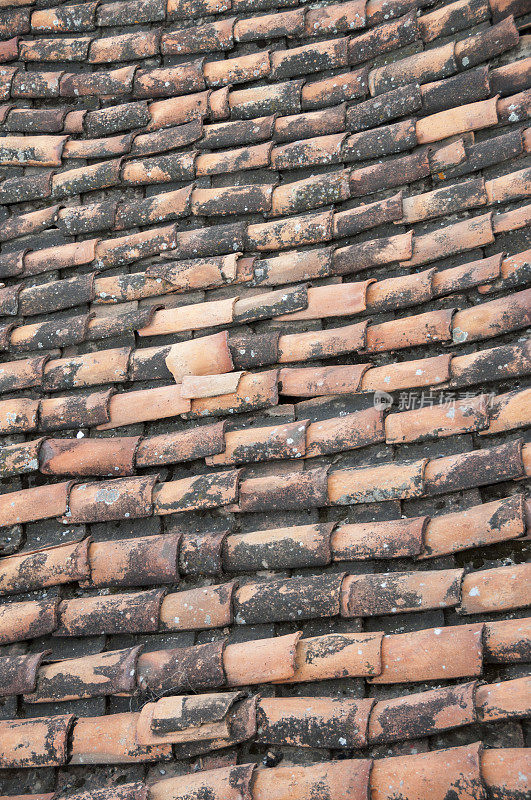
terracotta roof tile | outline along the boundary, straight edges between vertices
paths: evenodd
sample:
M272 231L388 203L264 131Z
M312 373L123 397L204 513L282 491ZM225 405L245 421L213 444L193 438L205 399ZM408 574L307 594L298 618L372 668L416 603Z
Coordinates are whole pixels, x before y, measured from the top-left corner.
M160 618L159 622L161 630L192 630L210 628L223 627L231 624L233 617L232 601L235 585L233 582L215 586L210 586L166 595L160 608Z
M57 602L52 600L31 600L22 602L16 602L0 606L0 644L5 644L47 635L55 629L57 624Z
M129 714L125 712L101 717L85 718L78 718L74 727L72 735L70 763L74 764L131 763L147 761L170 760L172 755L171 746L166 744L152 745L140 745L136 738L136 731L138 714Z
M461 609L461 613L468 614L475 614L492 610L499 611L527 606L530 602L528 587L529 583L529 564L520 564L512 567L501 567L468 574L463 579Z
M482 755L482 768L483 778L490 792L512 793L517 794L520 790L525 793L529 791L528 773L526 767L529 760L528 750L521 748L508 748L501 750L486 750ZM521 769L523 765L525 772Z
M476 722L476 711L475 700L483 687L478 687L474 681L453 687L434 689L429 691L377 702L373 708L370 716L368 733L371 743L390 742L405 739L422 737L427 734L436 735L445 730Z
M426 517L369 523L360 523L354 524L342 523L337 526L331 536L330 543L333 560L354 560L370 558L387 558L411 556L418 556L422 553L424 537L424 533L428 521Z
M194 775L186 775L161 781L155 784L151 790L152 800L168 800L172 798L185 798L187 793L194 792L198 797L205 793L209 794L213 800L252 800L250 787L255 765L248 764L219 768L206 773L200 772Z
M423 40L427 42L440 37L450 35L460 30L464 30L488 19L490 15L489 3L484 0L477 0L471 3L463 0L458 1L421 16L419 20L419 25L422 32Z
M25 701L30 703L57 702L86 697L102 696L119 693L130 693L135 687L135 669L140 647L100 654L48 664L40 667L34 691L25 694Z
M372 59L385 53L408 45L420 38L420 34L415 12L399 15L398 19L388 22L389 18L393 16L386 7L388 4L383 3L380 17L377 22L375 16L371 18L371 23L379 26L362 34L357 35L351 38L349 44L349 64L357 64Z
M296 651L295 672L287 683L305 682L343 677L367 677L381 673L382 666L381 658L382 640L382 633L351 633L337 634L333 633L322 636L301 639Z
M343 582L341 590L341 614L346 617L363 616L370 616L434 608L439 608L455 606L459 603L462 570L440 570L431 572L411 572L386 573L371 575L348 575Z
M48 653L48 650L31 655L9 655L0 657L0 664L4 681L1 690L1 695L6 696L28 692L34 690L37 678L37 671L43 659Z
M68 736L74 720L73 715L58 715L36 719L4 720L0 721L1 742L0 753L3 766L17 769L31 767L48 767L61 766L66 760L68 749Z
M0 560L0 593L7 594L41 588L52 585L85 579L89 574L88 549L88 541L84 540L73 544L60 544L43 550L29 551Z
M484 795L480 763L481 745L478 743L431 752L385 759L374 760L371 778L374 800L382 800L400 791L409 800L420 800L428 794L436 800L441 800L452 792L459 796L480 800Z
M130 594L87 597L64 600L60 603L58 615L58 626L53 633L57 636L83 636L106 633L130 631L135 632L147 632L156 630L159 622L159 613L165 590L154 589Z
M339 793L347 800L361 800L367 793L371 761L364 759L350 762L346 761L327 762L315 764L295 765L289 765L277 767L274 772L267 770L257 770L254 783L254 792L257 800L262 800L267 797L273 800L280 800L291 795L297 799L312 795L319 791L327 793L329 797L334 797Z
M529 689L529 677L525 677L478 687L476 695L476 703L479 717L483 722L524 716L526 715L527 697Z
M466 626L462 625L384 636L382 643L382 672L371 679L373 683L394 683L444 680L481 675L482 663L482 624Z
M158 514L167 514L185 510L204 509L230 504L236 500L239 473L238 469L219 473L210 473L168 482L155 487L153 494L154 512Z
M323 108L333 104L338 104L357 98L367 96L367 71L365 67L357 70L312 82L308 81L304 85L301 92L302 108L306 110Z
M419 558L435 556L469 547L480 546L486 542L497 541L501 537L506 538L518 537L524 534L524 519L521 495L517 495L461 511L429 518L424 537L425 551Z
M361 700L318 698L312 699L310 711L308 710L309 698L263 698L259 701L257 711L257 741L277 745L288 744L292 746L332 747L338 748L347 746L353 748L366 746L366 735L369 716L373 704L373 700Z
M281 579L247 584L236 590L234 599L235 621L240 624L253 624L258 622L279 621L295 621L315 617L329 617L338 614L340 606L340 594L343 576L338 575L323 575L299 578L293 578L288 581Z
M63 7L38 10L31 13L31 28L33 32L47 33L78 32L89 30L93 30L95 26L95 16L97 3L91 2L83 5L67 6Z
M270 38L293 37L300 37L305 31L305 9L298 8L293 10L281 11L263 16L237 19L234 25L234 39L239 42L246 42ZM209 49L215 49L212 45Z

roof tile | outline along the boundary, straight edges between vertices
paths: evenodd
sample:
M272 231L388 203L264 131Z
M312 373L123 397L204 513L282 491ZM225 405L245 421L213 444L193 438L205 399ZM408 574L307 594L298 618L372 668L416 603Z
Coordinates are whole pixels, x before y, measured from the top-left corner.
M521 494L494 501L460 511L430 518L425 530L424 539L425 551L418 557L423 558L438 556L468 548L481 546L487 543L519 537L524 534L524 514Z
M159 761L170 760L172 756L171 745L164 744L156 745L140 745L135 737L139 714L126 712L99 717L78 718L74 727L72 735L70 763L88 765L114 763L131 763L149 761Z
M478 24L490 18L490 9L487 0L456 0L458 1L423 15L419 19L419 26L421 30L423 41L429 42L437 38L450 35Z
M294 675L296 649L301 634L297 632L285 635L277 636L272 639L262 639L250 642L231 643L226 646L223 653L223 665L228 686L261 684L265 681L284 681Z
M332 633L300 640L297 648L294 676L283 682L294 683L348 677L367 677L379 674L381 670L382 633Z
M32 32L39 33L68 33L79 32L87 30L93 30L95 26L95 15L97 4L96 2L90 2L85 4L55 8L50 8L33 11L31 15L31 26Z
M251 572L266 567L285 568L313 567L327 565L330 560L330 550L329 541L332 524L325 523L321 524L266 530L261 530L238 534L232 534L225 539L223 547L223 569L230 572Z
M422 440L428 438L436 438L470 432L475 432L487 428L489 423L488 404L488 398L484 395L479 395L469 400L463 400L447 404L431 406L421 409L387 415L385 423L385 436L388 443L399 443Z
M119 693L129 693L135 689L135 678L136 664L140 647L130 648L46 664L39 669L35 690L25 694L24 701L30 703L57 702L88 697L102 696Z
M106 350L75 357L54 359L47 362L44 368L44 386L51 391L61 389L85 387L95 384L126 380L130 351L129 347Z
M384 636L382 644L382 672L371 679L371 682L381 684L443 680L480 675L482 667L482 624L476 624L431 629L400 634Z
M194 792L198 797L206 793L214 800L252 800L250 785L255 767L254 763L214 769L208 773L200 772L193 774L189 774L157 782L151 790L152 800L170 800L170 798L185 798L186 793Z
M247 42L272 38L299 37L305 33L305 21L306 11L302 7L291 10L283 11L279 10L274 13L263 16L237 19L234 25L234 39L239 42ZM216 49L211 46L211 50Z
M375 391L385 385L385 390L390 392L401 389L436 385L448 381L450 377L450 366L453 362L450 355L446 354L412 361L394 363L377 367L373 367L366 371L362 379L362 391Z
M269 75L271 68L269 50L244 56L205 63L203 70L206 83L208 87L218 87L228 83L233 84L246 83L252 80L256 80Z
M454 53L454 43L450 42L446 45L418 53L408 57L371 70L369 74L369 87L372 95L378 95L402 85L410 83L414 80L420 84L448 77L457 71L457 63Z
M7 655L0 657L0 668L2 672L3 681L0 690L0 695L5 696L27 693L34 690L37 678L37 672L41 664L43 659L48 654L48 650L34 654L26 655Z
M293 697L291 698L263 698L259 700L257 711L257 742L275 745L302 746L339 749L343 747L356 748L366 746L367 739L366 734L369 715L374 702L369 699L363 700Z
M531 297L531 290L527 289L523 291L479 305L474 308L466 309L456 312L453 322L453 342L458 343L492 337L528 326L531 321L531 315L529 302Z
M16 554L0 560L0 594L8 594L29 591L59 584L86 579L89 574L88 547L88 539L80 542L61 544L47 548Z
M434 114L417 121L416 126L417 139L420 144L428 143L469 131L472 131L495 125L498 121L497 106L497 98L489 100L484 100Z
M34 767L48 767L61 766L66 762L68 750L68 736L74 720L73 715L59 715L34 719L4 720L0 721L0 755L3 766L15 769Z
M427 572L398 572L369 575L347 575L343 582L341 592L341 615L347 617L383 615L436 608L454 607L459 603L461 582L464 570L458 569Z
M474 681L464 684L437 689L377 702L371 712L369 723L369 738L372 743L379 743L435 735L452 728L474 723L476 718L475 700L477 685Z
M342 156L346 162L375 158L399 152L413 148L417 143L415 120L406 120L371 130L359 132L348 137L342 148Z
M384 759L375 759L371 778L374 800L383 800L394 793L400 792L410 800L421 800L428 795L435 800L441 800L451 794L476 800L480 800L485 797L480 768L480 752L481 744L476 743L468 745L430 752Z
M48 635L57 627L57 601L46 599L41 600L32 600L7 604L0 606L0 644L4 645L20 641Z
M530 645L529 647L531 618L524 619L509 619L488 623L485 627L484 641L485 657L487 661L498 663L524 663L529 661Z
M356 365L304 368L285 368L280 371L280 378L283 394L294 397L313 397L319 395L350 393L359 391L363 374L367 371L369 364Z
M341 796L348 800L362 800L367 793L371 761L367 759L360 759L355 761L346 760L302 765L289 765L278 767L274 771L262 769L256 771L254 788L257 800L268 797L272 800L278 800L292 793L296 800L323 792L330 797Z
M85 37L65 38L38 39L32 40L22 40L19 45L19 56L22 61L31 62L83 62L87 60L90 46L92 41L90 37L84 36Z
M59 607L59 623L54 632L54 636L85 636L105 633L146 632L154 631L158 628L160 607L165 590L161 589L119 595L84 597L63 600Z
M462 589L461 614L475 614L493 611L509 610L528 606L531 600L529 594L529 580L531 569L530 564L519 564L512 566L507 566L470 573L464 577Z
M64 482L56 484L40 486L0 495L0 526L6 526L51 517L59 516L66 512L69 492L70 482Z
M523 677L478 687L476 695L476 704L478 715L482 722L511 718L518 718L526 715L526 709L529 692L529 677Z
M161 54L166 55L185 55L197 53L208 53L227 50L231 49L234 41L233 32L236 34L235 18L229 18L207 23L203 25L166 32L162 33L161 46Z
M177 583L179 578L178 571L178 551L180 534L166 534L162 536L151 536L125 540L98 542L91 543L89 549L90 573L90 583L98 586L148 586L161 583Z
M457 491L475 486L498 482L512 478L523 477L523 468L521 450L522 445L521 441L517 440L496 447L448 456L430 460L426 467L425 474L426 494L437 494Z
M368 466L355 469L340 469L331 472L328 481L328 495L331 504L336 505L376 502L397 499L411 499L422 495L424 487L424 472L426 468L426 460L397 464L392 463L375 466Z
M455 47L455 56L460 69L473 67L484 61L495 57L517 45L519 40L519 36L513 17L509 16L483 31L456 42Z
M411 519L406 518L388 521L378 521L370 523L342 523L338 525L331 535L330 543L333 560L338 561L344 560L351 561L378 558L395 558L420 556L424 545L424 533L428 520L425 516Z
M159 624L161 630L190 630L214 628L227 626L232 623L233 615L232 605L235 582L230 582L219 585L209 586L168 594L162 601Z
M223 663L224 641L221 640L187 647L164 650L157 650L140 654L138 662L138 684L143 690L148 689L156 691L166 691L170 688L175 691L201 690L220 687L225 685L225 675Z
M384 189L388 189L414 182L428 176L430 172L430 164L428 158L428 151L423 149L399 158L352 170L350 180L351 196L356 197L361 197Z
M321 108L342 103L348 100L366 96L367 92L367 72L366 68L350 71L350 72L311 82L306 82L302 88L302 106L304 110Z
M405 116L420 109L423 103L419 84L412 83L392 90L380 96L369 99L365 101L347 106L346 127L353 132L361 131L375 127L398 117Z
M525 793L529 791L529 786L527 766L524 767L525 773L521 768L523 764L527 765L529 758L528 750L521 748L505 748L501 750L487 750L482 753L482 769L483 779L490 792L518 793L522 789Z
M283 114L295 114L301 110L301 92L304 81L299 80L277 83L273 85L232 91L229 98L231 113L235 119L249 119L279 112Z
M424 84L421 88L423 114L441 113L459 103L463 105L483 100L489 97L490 91L490 74L486 66L472 70L468 70L460 74L441 80Z
M313 618L331 617L337 615L340 609L340 595L343 578L342 574L321 574L314 576L295 577L288 579L269 580L247 583L235 591L234 600L235 621L239 624L255 624L259 622L295 621Z
M300 509L328 504L327 485L327 467L318 467L300 472L294 472L255 478L245 478L240 482L239 501L239 508L243 511L262 511L271 509L282 510Z
M85 522L106 521L115 519L134 518L150 516L152 512L152 492L158 475L148 476L141 477L119 478L114 480L82 484L77 484L71 489L69 499L69 509L63 521L67 522Z
M109 406L112 390L105 390L85 395L76 395L54 398L43 398L40 403L40 426L44 431L65 428L74 428L86 425L90 427L107 422L109 417Z
M381 18L377 21L384 23L362 34L351 38L349 42L349 64L357 64L375 58L385 53L408 45L420 38L420 34L415 11L401 15L397 20L387 21L392 15L388 13L387 3L381 4L383 9ZM374 15L371 21L376 26L376 20Z
M153 496L154 514L168 514L183 511L206 509L230 504L236 501L239 476L239 469L230 471L194 476L164 483L155 488Z

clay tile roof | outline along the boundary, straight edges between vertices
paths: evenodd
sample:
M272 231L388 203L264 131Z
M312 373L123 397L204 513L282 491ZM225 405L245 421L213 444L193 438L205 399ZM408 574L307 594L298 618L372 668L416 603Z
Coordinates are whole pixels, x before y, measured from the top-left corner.
M524 558L531 528L529 424L530 326L530 97L527 4L522 0L327 0L323 5L301 0L0 0L0 696L0 799L157 800L511 800L529 795L527 753L523 748L531 653L529 569Z

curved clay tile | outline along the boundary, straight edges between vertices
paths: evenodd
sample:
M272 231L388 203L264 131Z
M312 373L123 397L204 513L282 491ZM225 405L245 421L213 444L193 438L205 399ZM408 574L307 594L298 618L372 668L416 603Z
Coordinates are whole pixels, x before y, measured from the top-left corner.
M55 767L65 765L68 758L68 742L69 734L74 722L74 715L58 715L47 717L0 721L0 762L4 768L18 769L32 767L40 768L45 767Z
M482 642L483 626L478 624L429 629L403 634L395 634L384 636L382 644L382 672L370 680L375 683L394 683L415 682L476 676L482 673L483 647Z
M371 775L372 800L387 800L392 797L401 796L410 800L425 800L426 796L438 800L443 800L453 795L464 800L483 800L485 794L481 774L481 743L407 756L374 760Z

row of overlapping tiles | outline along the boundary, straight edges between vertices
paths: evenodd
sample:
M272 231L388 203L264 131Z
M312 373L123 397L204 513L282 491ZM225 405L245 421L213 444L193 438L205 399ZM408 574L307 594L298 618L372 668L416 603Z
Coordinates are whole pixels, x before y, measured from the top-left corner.
M360 35L316 42L284 50L273 49L211 62L202 57L173 66L151 69L133 67L120 70L113 85L112 75L105 80L102 76L70 74L64 71L49 75L41 84L41 93L50 96L74 97L89 93L107 96L127 94L140 98L185 94L207 88L228 87L265 78L274 81L345 67L368 60L375 53L419 40L426 43L455 31L456 23L461 30L490 19L493 3L481 2L471 9L469 4L459 2L417 20L415 2L384 3L356 1L311 9L301 8L284 16L269 15L248 20L223 19L213 24L163 33L153 27L139 36L137 31L106 38L85 36L48 39L37 36L27 41L16 36L2 45L2 61L106 64L164 56L184 55L227 51L247 37L241 30L246 27L249 38L259 40L282 37L299 39L345 33L366 26L374 26L398 15L401 21L389 23ZM488 29L465 41L452 42L444 48L434 49L431 61L421 52L413 58L411 72L427 75L443 71L443 78L482 60L494 57L514 43L515 32L502 27L494 34ZM16 67L3 67L4 99L14 81L16 94L28 97L31 92L32 77L26 84L27 73ZM372 70L369 79L370 92L375 95L396 84L398 70L392 64ZM216 101L215 106L236 105L225 96ZM67 6L57 12L51 9L40 13L69 15ZM507 18L512 9L506 8L501 15Z
M128 225L144 225L187 215L212 216L252 213L293 214L336 203L386 187L396 185L398 175L381 175L383 163L368 167L346 170L280 185L270 184L208 189L186 187L133 203L98 203L78 208L56 206L10 219L2 225L8 237L41 230L57 224L69 234L82 234L103 228L122 229ZM435 141L498 124L500 100L495 98L461 106L457 115L454 108L417 121L409 119L354 134L349 140L345 133L313 137L278 147L285 153L278 160L270 143L217 154L224 163L213 172L230 172L243 167L299 168L375 158L414 149L413 153L398 161L411 174L397 182L413 181L437 172L446 178L446 171L467 162L467 152L459 141L433 151L426 147L416 148L418 137L416 129L423 122L435 125ZM213 228L192 248L190 238L199 231L182 233L175 224L111 239L92 239L60 246L54 254L51 248L14 250L1 256L1 277L28 277L55 269L89 265L101 270L126 265L139 259L178 249L180 257L226 253ZM347 237L387 220L360 219L360 210L335 213L331 210L319 216L316 212L239 226L238 250L271 251ZM517 171L512 180L506 176L485 182L472 182L405 199L400 213L386 219L412 223L453 211L466 210L491 203L508 202L528 196L528 170ZM145 185L194 178L194 153L179 153L153 157L155 162L135 167L133 161L112 160L57 173L56 178L68 187L67 196L125 184L130 166L136 174L129 185ZM47 173L6 179L0 190L0 198L5 204L51 196L50 187L56 179ZM514 131L478 148L482 153L477 160L471 150L470 172L481 168L483 162L503 160L515 156L529 148L529 132ZM397 255L395 260L425 264L429 239L419 236L411 244L411 252ZM520 210L496 217L494 233L525 226L525 211ZM32 192L28 197L20 185L27 181ZM190 161L190 170L181 170L182 159ZM448 126L441 117L450 116Z
M438 173L444 179L453 168L471 172L529 150L529 131L514 131L466 150L460 139L435 151L423 147L396 161L312 177L278 186L270 184L211 189L186 187L135 202L106 202L62 209L59 205L8 219L1 228L6 239L46 229L57 224L66 234L86 234L102 228L121 229L130 225L144 225L193 214L201 216L254 213L292 214L309 211L301 216L233 226L231 235L238 250L266 252L330 241L352 235L388 221L413 223L457 211L528 197L529 170L517 170L511 180L506 176L488 181L471 181L396 202L383 217L376 214L380 207L319 214L311 210ZM102 270L126 265L143 258L177 249L180 258L227 253L227 239L231 228L216 226L201 234L201 229L182 233L175 224L111 239L91 239L54 248L13 250L2 255L0 266L1 278L29 277L56 269L87 265ZM354 134L364 140L357 149L361 161L416 148L415 120L406 120ZM347 133L312 137L283 146L293 152L287 153L283 168L342 163L341 147ZM68 179L72 196L120 184L121 158L58 173L58 180ZM440 120L436 128L441 139L497 123L497 98L461 106L459 115L449 131ZM225 160L220 172L230 172L243 166L254 168L271 165L271 146L266 144L225 152L232 164ZM166 162L142 170L140 185L188 178L192 176L175 170L168 159L192 158L188 153L161 156ZM19 198L21 182L28 181L35 196L49 195L38 175L5 179L0 195L7 205ZM409 252L397 253L395 260L423 264L434 234L414 237ZM527 211L520 209L495 217L493 234L525 226ZM403 175L400 179L391 169L400 166ZM257 160L251 152L258 147ZM50 180L49 174L44 174L45 184ZM22 194L21 200L33 199Z
M389 758L328 761L303 765L290 764L264 769L252 764L232 765L149 782L141 781L68 795L74 800L184 800L206 796L211 800L305 800L309 797L323 796L332 800L365 800L369 796L374 800L423 800L427 797L437 800L446 800L450 797L460 800L495 800L502 797L517 800L529 793L529 771L526 767L530 752L523 748L485 749L478 743L430 752ZM56 733L49 746L59 758L63 741L62 729L70 724L68 718L58 716L55 729ZM19 794L16 800L59 800L60 794L49 793L29 796Z
M0 594L16 594L74 582L93 587L134 587L178 583L181 578L254 571L260 568L279 570L322 567L334 562L406 558L422 560L525 536L529 514L522 495L517 494L449 514L414 517L367 523L318 523L235 533L228 524L223 530L184 536L171 530L163 534L122 540L93 541L86 539L21 553L0 560ZM363 580L370 586L373 578L366 576Z
M229 626L233 621L242 625L270 622L289 622L338 616L353 618L450 608L463 615L512 610L528 606L531 601L529 582L531 566L523 563L465 574L465 569L433 570L368 574L322 573L315 575L250 581L241 585L234 581L175 592L160 588L121 594L99 594L60 600L55 598L7 603L0 607L0 642L5 644L52 633L57 636L82 636L113 633L145 633L159 631L205 630ZM79 553L84 547L70 548ZM172 549L171 539L166 548ZM164 552L159 559L164 562Z
M136 470L204 459L207 466L243 465L271 461L325 456L380 443L402 444L468 433L491 435L526 427L530 422L530 388L497 395L478 394L468 398L438 396L432 392L431 401L421 408L388 413L392 405L383 408L376 397L374 405L363 410L315 420L300 418L267 426L238 428L235 422L227 431L226 421L152 436L51 438L47 437L0 447L0 476L6 477L40 472L45 475L87 477L93 476L114 477L134 475Z
M361 466L357 468L332 468L332 463L306 463L303 459L283 464L282 469L254 477L241 469L198 474L176 480L160 482L157 474L87 483L74 480L10 492L0 497L0 519L3 527L35 520L62 516L65 522L91 522L116 519L145 517L154 514L170 514L182 511L227 507L237 511L261 511L273 509L295 509L374 502L378 500L407 499L462 490L470 486L523 478L530 472L530 447L517 440L503 445L443 457ZM160 441L171 449L172 434L163 434ZM90 443L85 442L73 447L90 452ZM472 474L482 463L486 470L480 475ZM129 442L123 439L125 458ZM28 456L38 443L32 442ZM22 446L22 463L26 453ZM514 395L508 395L509 405ZM199 431L191 438L197 440ZM62 445L58 442L58 454Z
M242 253L165 262L151 265L146 272L100 279L94 273L27 287L22 282L0 289L0 311L7 316L51 313L91 301L95 312L101 304L117 303L111 316L91 313L62 318L60 324L46 320L27 324L9 321L0 326L0 348L19 352L58 348L133 331L145 336L199 331L221 325L245 324L268 318L280 321L323 319L407 307L475 286L485 292L525 283L529 269L529 251L502 260L502 255L475 263L476 275L472 274L473 264L437 272L433 269L393 279L370 280L326 286L296 285L288 289L246 296L246 289L330 277L345 281L344 276L397 261L412 268L433 260L434 249L464 252L472 247L494 243L496 234L524 227L530 218L531 205L504 213L481 215L422 236L410 232L342 247L332 247L263 259L242 257ZM307 221L312 229L340 229L338 236L387 221L401 221L404 205L423 217L423 207L428 216L447 213L448 197L453 196L451 209L483 202L492 191L490 184L504 184L499 193L517 199L531 194L528 168L485 183L481 177L404 200L401 194L350 211L313 213ZM231 285L245 295L157 310L168 302L164 294ZM55 247L54 262L46 261L47 269L60 264L64 247L77 258L80 250L93 256L93 242ZM127 302L154 297L152 303L132 314ZM158 248L162 243L156 234L148 246ZM297 216L287 226L302 222ZM329 173L317 180L331 180ZM175 240L180 236L171 226ZM165 227L164 239L171 229ZM49 249L34 252L46 254ZM23 261L29 257L22 251Z
M160 761L195 756L251 740L259 744L307 747L345 750L437 735L446 731L476 723L496 722L529 716L529 691L531 678L524 677L491 684L480 684L476 681L431 690L389 700L300 697L264 697L239 691L169 696L144 704L139 712L132 711L101 717L86 717L73 720L68 762L74 764L92 764ZM135 666L139 648L86 658L83 675L70 676L70 687L77 679L78 693L127 693L135 690ZM65 662L36 669L42 654L5 658L8 679L14 677L12 685L19 692L37 690L24 696L29 703L47 697L53 702L64 699L61 690L68 690L69 679L61 675ZM0 766L5 767L34 767L39 757L30 743L40 736L28 736L31 724L37 732L54 728L58 719L42 717L0 721ZM91 660L98 663L100 672L91 671ZM58 765L56 760L41 766ZM23 674L15 675L17 669L24 670Z
M119 384L147 380L162 380L168 385L112 395L112 390L91 395L44 398L15 397L1 401L2 431L10 432L98 425L112 427L179 414L197 417L253 410L275 406L280 392L290 397L307 397L346 392L394 391L405 388L472 385L487 378L483 368L488 355L497 361L492 380L527 373L529 366L526 340L515 343L511 350L516 360L499 364L507 345L462 356L448 354L376 367L371 361L354 365L319 367L296 367L291 364L354 354L361 357L426 344L476 342L520 330L529 325L529 289L468 308L436 310L373 325L367 320L337 328L285 334L278 330L229 338L227 331L174 344L140 348L124 347L53 359L46 355L5 362L0 369L0 390L5 394L38 387L46 391L86 388L100 384ZM304 300L306 287L297 287L278 296L276 291L265 296L271 302L268 309L264 299L245 301L252 317L270 315L283 300L296 302L301 291ZM461 275L465 284L498 260L489 259L449 270L456 279ZM315 299L326 307L337 293L337 286L316 287ZM527 255L507 260L519 273L528 271ZM430 284L437 274L430 270L421 282L430 294ZM358 302L360 283L354 285L347 301ZM255 372L252 368L278 365L282 368ZM508 418L506 428L513 427Z

